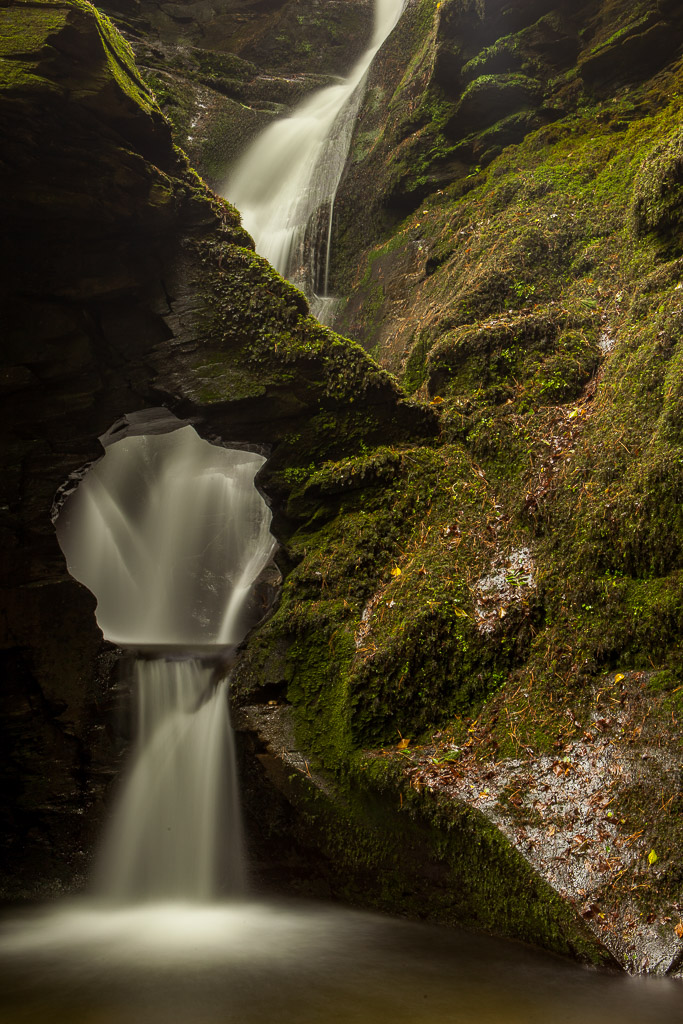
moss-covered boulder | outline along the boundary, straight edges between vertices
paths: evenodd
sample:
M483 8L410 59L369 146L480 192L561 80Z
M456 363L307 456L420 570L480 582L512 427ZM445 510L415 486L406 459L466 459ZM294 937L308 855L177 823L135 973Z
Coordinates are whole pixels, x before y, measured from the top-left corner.
M683 132L677 130L668 138L658 142L643 162L634 183L632 214L636 233L643 234L652 231L662 234L679 229L683 204Z
M521 74L480 75L467 85L458 103L455 113L445 126L446 131L459 137L468 130L485 128L517 110L534 107L542 95L541 82Z
M677 5L667 2L661 4L653 0L637 3L605 5L592 44L579 58L579 72L588 86L598 89L626 81L636 81L655 72L666 62L674 58L683 43L683 17Z

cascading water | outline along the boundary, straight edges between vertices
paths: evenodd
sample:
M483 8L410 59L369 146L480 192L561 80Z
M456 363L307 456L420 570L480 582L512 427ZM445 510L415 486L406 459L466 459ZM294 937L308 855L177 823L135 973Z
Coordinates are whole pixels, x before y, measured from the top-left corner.
M210 900L219 892L239 893L245 882L225 681L219 659L167 654L139 659L134 669L139 733L129 772L107 834L95 884L102 901L72 901L0 922L0 1021L61 1024L166 1024L170 1020L197 1024L385 1024L540 1024L561 1019L568 1024L652 1024L680 1020L680 984L661 981L650 984L584 970L519 945L329 906L232 900L223 904ZM124 646L226 651L243 636L254 614L248 607L253 583L271 557L270 516L253 483L261 457L208 446L187 427L165 435L119 439L67 500L56 525L72 573L98 595L98 620L106 636ZM233 194L261 251L297 280L325 293L327 254L322 268L302 269L309 238L318 229L329 247L332 208L364 76L374 53L401 13L402 0L379 0L374 43L346 82L307 101L296 116L268 130L255 154L253 203Z
M66 501L56 526L72 570L98 594L98 618L105 634L133 647L167 648L164 657L148 649L134 667L139 732L130 768L108 830L95 881L97 899L67 900L0 921L0 1024L130 1024L273 1024L500 1024L653 1024L680 1020L680 983L640 986L636 981L591 973L519 946L331 906L240 898L244 869L224 670L231 648L258 613L248 607L252 584L271 556L270 516L252 481L263 460L259 456L210 447L186 427L165 435L119 439ZM340 848L352 853L352 829L339 835ZM180 658L177 642L198 655Z
M254 486L254 476L265 460L255 453L224 449L203 441L189 425L170 433L127 437L108 446L106 456L89 471L76 491L67 500L56 522L57 535L71 573L98 597L97 620L106 637L124 647L234 645L244 636L245 603L253 582L270 559L273 549L268 508Z
M127 437L115 443L67 500L55 526L72 574L98 597L97 619L106 637L126 647L203 649L203 657L172 654L137 659L133 672L138 734L132 761L107 830L93 887L100 896L121 903L151 899L200 900L244 890L245 876L239 805L227 696L220 655L241 640L249 624L249 600L254 583L272 556L274 542L269 531L270 513L254 485L254 476L265 460L252 453L219 448L202 441L190 426L163 435Z
M375 55L399 20L406 0L376 0L374 32L370 45L344 81L316 93L304 101L291 116L271 124L240 159L224 189L224 194L241 212L246 229L252 234L258 252L272 263L278 271L303 290L310 300L313 313L324 322L329 322L334 310L334 299L328 294L330 251L335 198L350 146L355 120L363 95L367 73Z
M125 784L107 829L94 880L94 891L109 899L123 903L145 899L210 900L220 893L234 895L246 890L240 809L232 734L228 718L227 683L214 684L212 668L196 660L175 661L156 659L135 662L135 695L138 718L137 745Z

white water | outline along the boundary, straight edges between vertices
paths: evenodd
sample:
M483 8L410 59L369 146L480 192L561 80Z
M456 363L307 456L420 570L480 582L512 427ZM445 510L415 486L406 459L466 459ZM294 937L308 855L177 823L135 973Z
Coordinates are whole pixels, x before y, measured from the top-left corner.
M370 45L345 80L308 97L291 116L271 124L240 159L224 189L224 194L241 212L244 225L254 238L257 252L268 259L278 271L302 289L311 301L312 311L324 321L331 316L334 305L328 293L329 260L335 197L347 157L357 112L363 96L366 76L375 55L399 20L406 0L376 0L374 32Z
M271 515L253 481L264 460L260 455L210 446L188 426L166 434L127 437L114 443L67 500L55 526L71 572L97 596L97 618L105 636L126 647L202 647L205 659L170 654L136 661L133 686L138 735L103 842L92 890L100 897L122 905L145 900L208 900L245 891L245 871L235 758L221 655L243 638L250 621L249 599L255 581L273 554L274 542L269 530Z
M97 620L107 638L123 646L235 644L243 637L245 603L252 585L271 557L274 543L269 531L271 516L253 481L265 460L261 455L210 445L188 426L167 434L127 437L111 445L64 505L55 527L71 573L98 597Z
M213 670L194 660L172 661L157 659L136 662L136 700L138 720L138 737L129 773L107 829L95 878L95 892L118 903L153 899L210 900L219 893L234 894L246 890L239 796L234 761L233 738L228 715L227 684L213 681Z

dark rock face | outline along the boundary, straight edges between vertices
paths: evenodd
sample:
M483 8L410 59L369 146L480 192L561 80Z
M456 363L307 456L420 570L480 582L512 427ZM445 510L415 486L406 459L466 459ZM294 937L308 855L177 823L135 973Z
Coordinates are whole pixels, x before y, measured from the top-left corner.
M102 708L115 664L94 622L94 599L69 577L49 519L54 496L68 476L102 454L97 440L123 413L164 405L195 421L201 431L229 440L264 441L275 448L316 410L341 411L361 383L368 403L358 437L380 431L430 430L429 417L402 404L397 387L354 346L336 338L307 317L306 300L255 255L234 211L211 194L173 146L169 126L134 66L130 50L106 19L78 0L16 1L0 8L3 79L0 122L4 139L0 209L7 236L1 286L6 333L3 348L2 601L4 814L6 894L18 893L42 875L46 883L73 880L88 860L102 796L118 754L116 737L107 736ZM305 445L296 456L311 461Z
M342 75L364 47L363 37L370 37L374 5L368 0L226 0L182 0L176 3L150 0L110 0L104 7L116 19L151 38L188 45L218 54L234 54L271 70L280 69L288 74L300 72Z
M486 128L512 113L532 109L541 96L542 90L540 82L521 74L488 74L474 79L463 93L453 117L446 125L446 132L460 138L469 130Z

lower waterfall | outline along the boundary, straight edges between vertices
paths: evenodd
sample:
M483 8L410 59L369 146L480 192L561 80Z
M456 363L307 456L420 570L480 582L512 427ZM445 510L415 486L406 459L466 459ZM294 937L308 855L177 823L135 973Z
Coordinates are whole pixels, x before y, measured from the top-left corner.
M227 682L215 683L215 671L198 660L137 660L135 667L135 699L139 732L129 771L107 829L94 881L94 893L121 903L145 899L213 899L218 894L233 895L245 892L246 880L239 797L232 733L228 713Z

